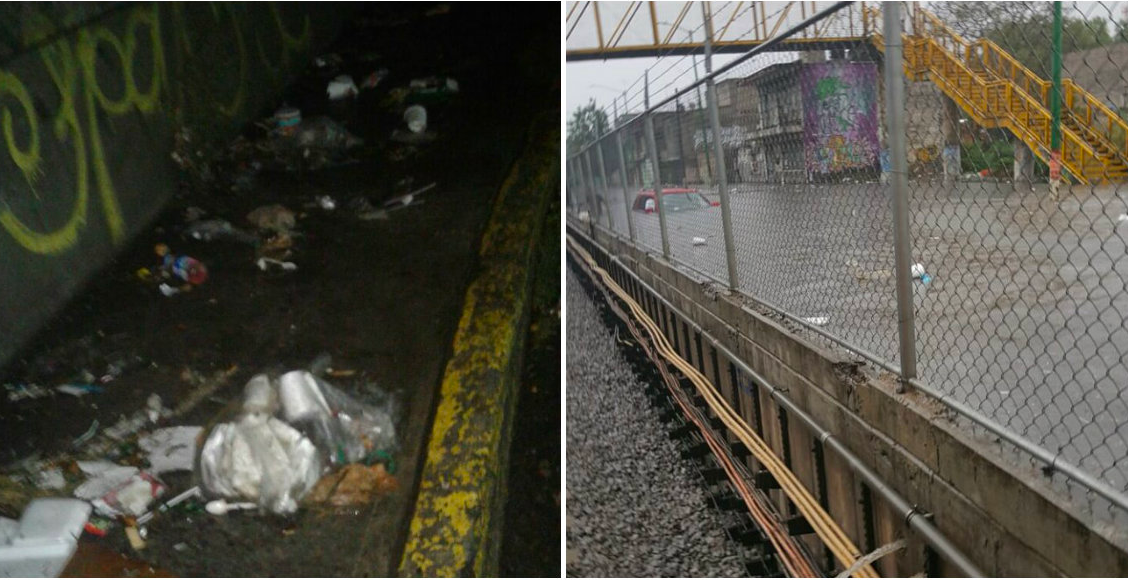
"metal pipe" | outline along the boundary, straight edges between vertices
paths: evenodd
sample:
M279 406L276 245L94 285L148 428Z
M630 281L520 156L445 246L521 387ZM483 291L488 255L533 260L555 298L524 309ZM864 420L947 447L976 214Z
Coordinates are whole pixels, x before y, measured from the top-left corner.
M969 577L985 577L984 573L956 547L921 513L870 469L831 433L825 429L813 418L798 408L788 397L766 381L735 354L637 275L616 257L608 255L609 261L617 265L630 276L645 290L666 306L668 310L694 325L692 329L761 386L768 390L769 394L792 414L801 419L825 447L834 450L854 473L864 480L870 488L878 492L905 521L914 530L942 557L949 561ZM852 416L852 412L845 410Z
M626 212L626 218L628 226L629 238L633 243L636 239L636 233L632 213L632 206L630 198L629 173L627 170L627 165L622 146L622 130L615 130L615 143L619 161L620 181L623 191L623 196Z
M740 287L735 253L735 243L732 230L731 205L728 189L726 164L721 136L721 128L715 82L709 74L712 68L712 52L711 41L713 33L711 16L707 3L701 3L706 28L704 44L705 48L706 94L709 112L709 118L713 139L713 145L717 161L715 179L720 200L722 225L729 289L734 290ZM709 151L708 135L704 135L705 141L705 150Z
M886 1L883 5L885 55L885 97L891 165L891 190L894 238L896 289L899 319L900 359L902 389L906 381L916 378L916 357L914 311L911 267L912 255L908 205L904 78L900 64L903 59L900 2Z

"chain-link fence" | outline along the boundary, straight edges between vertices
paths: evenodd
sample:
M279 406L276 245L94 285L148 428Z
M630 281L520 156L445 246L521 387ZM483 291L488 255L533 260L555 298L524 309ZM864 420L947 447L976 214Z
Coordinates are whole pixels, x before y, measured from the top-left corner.
M1009 3L835 4L721 69L689 83L672 98L616 115L609 133L568 160L570 210L658 255L740 292L900 375L906 384L935 395L1039 465L1053 481L1097 506L1128 508L1128 254L1128 188L1128 14L1111 3L1063 3ZM899 11L898 24L887 27L888 10ZM902 42L885 42L900 29ZM898 235L898 218L908 230Z

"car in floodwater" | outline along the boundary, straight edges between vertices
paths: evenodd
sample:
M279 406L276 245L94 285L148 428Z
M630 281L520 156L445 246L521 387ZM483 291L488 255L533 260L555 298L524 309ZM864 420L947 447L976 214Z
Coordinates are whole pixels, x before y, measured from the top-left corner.
M719 206L719 202L711 201L695 189L680 187L663 187L662 192L663 202L662 206L672 212L676 212L706 209L710 207ZM638 192L632 207L633 211L648 213L656 213L655 193L653 189L643 189Z

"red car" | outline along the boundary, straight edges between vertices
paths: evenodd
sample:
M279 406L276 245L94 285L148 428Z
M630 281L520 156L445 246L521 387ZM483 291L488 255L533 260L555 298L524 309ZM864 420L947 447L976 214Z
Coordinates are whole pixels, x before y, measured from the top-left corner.
M663 206L674 212L701 209L720 205L719 202L709 200L695 189L680 187L662 187ZM655 201L655 194L653 189L645 189L639 191L632 206L632 210L648 213L654 213L657 208Z

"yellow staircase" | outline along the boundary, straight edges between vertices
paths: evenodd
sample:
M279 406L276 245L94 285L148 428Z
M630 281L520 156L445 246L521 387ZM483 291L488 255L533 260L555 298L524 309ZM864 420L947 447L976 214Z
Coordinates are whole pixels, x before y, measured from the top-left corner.
M991 128L1006 128L1016 135L1043 161L1050 161L1051 128L1050 97L1052 84L1038 77L995 43L985 38L969 43L927 11L917 8L913 16L913 35L903 34L905 74L912 80L930 79L980 126ZM1068 79L1064 79L1062 85L1063 98L1061 137L1063 168L1079 183L1119 182L1128 180L1128 124L1098 99ZM880 10L866 5L863 14L867 30L880 31ZM871 40L880 51L885 49L881 33L871 34Z

